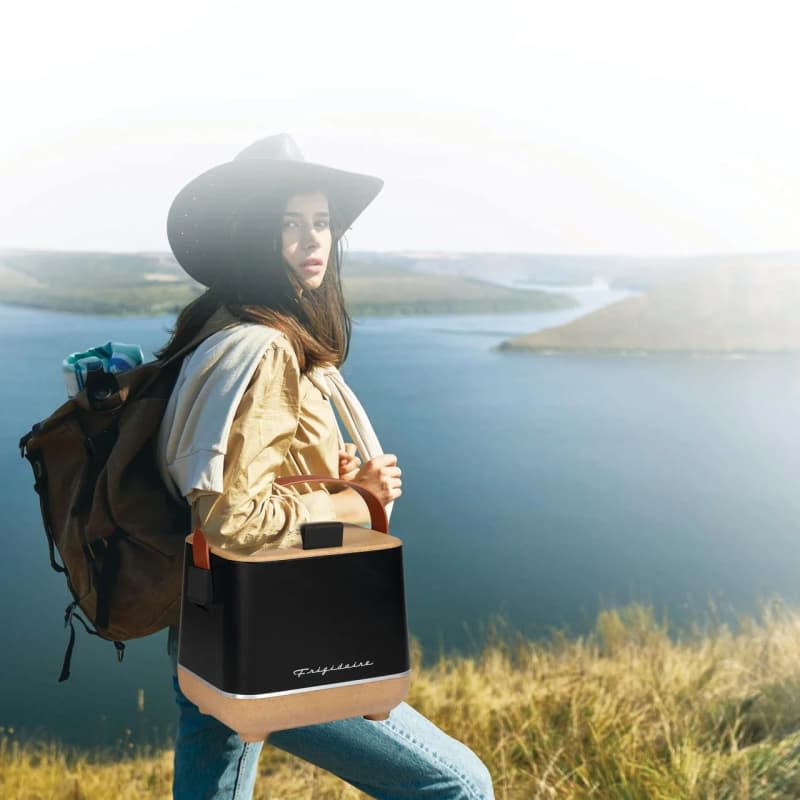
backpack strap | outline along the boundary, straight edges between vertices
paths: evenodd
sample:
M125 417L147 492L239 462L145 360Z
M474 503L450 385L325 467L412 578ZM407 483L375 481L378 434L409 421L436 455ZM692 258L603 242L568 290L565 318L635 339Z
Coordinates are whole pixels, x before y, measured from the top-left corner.
M91 408L95 410L112 411L123 402L116 396L120 386L117 375L100 370L95 370L88 373L85 388L88 402ZM179 368L183 358L193 350L207 338L220 328L205 326L185 345L167 359L147 362L148 365L159 365L159 369L153 370L153 374L144 382L138 390L139 395L145 395L162 377L165 370ZM21 449L24 444L20 442Z
M197 347L200 343L210 336L225 328L232 327L243 324L243 321L230 313L224 305L218 308L206 321L196 335L183 347L167 359L162 362L164 366L182 358Z
M74 609L79 601L75 600L65 608L65 626L70 625L70 636L65 654L61 672L57 682L62 682L69 678L71 660L75 639L75 631L73 621L73 617L79 621L90 635L94 635L104 638L95 630L90 629L88 624ZM117 651L118 662L121 662L124 656L125 644L122 642L114 640L113 642Z
M225 325L218 328L209 330L206 324L201 329L190 341L171 356L162 362L162 367L181 359L191 351L195 349L199 344L211 335L224 327L229 327Z
M158 362L162 369L181 363L184 357L192 351L207 338L215 332L215 330L208 330L208 326L204 325L201 329L189 342L168 358ZM161 377L157 371L148 382L144 384L141 390L143 394Z
M110 612L110 600L114 586L116 582L121 564L119 550L116 542L125 535L119 527L110 535L98 538L92 543L83 544L84 556L89 567L96 598L95 625L101 628L108 628ZM97 562L96 548L101 548L103 553L102 569L98 569Z

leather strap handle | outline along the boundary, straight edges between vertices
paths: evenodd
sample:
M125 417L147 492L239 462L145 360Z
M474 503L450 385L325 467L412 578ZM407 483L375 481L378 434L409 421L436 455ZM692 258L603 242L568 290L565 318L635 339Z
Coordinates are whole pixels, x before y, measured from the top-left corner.
M193 532L192 539L192 547L193 563L196 568L206 570L210 570L210 553L207 540L200 528L196 528Z
M329 476L311 475L297 475L278 478L274 482L284 486L298 483L313 482L321 482L339 485L351 488L358 492L365 501L369 510L371 519L370 524L371 529L388 534L388 518L384 507L376 494L355 482Z
M339 485L352 488L360 494L365 501L370 513L370 526L372 530L388 534L388 518L384 507L377 495L368 489L355 482L328 476L310 475L298 475L278 478L273 482L285 486L299 483L314 482L321 482ZM202 531L198 528L193 532L192 543L193 562L195 567L206 570L210 569L210 553L207 540Z

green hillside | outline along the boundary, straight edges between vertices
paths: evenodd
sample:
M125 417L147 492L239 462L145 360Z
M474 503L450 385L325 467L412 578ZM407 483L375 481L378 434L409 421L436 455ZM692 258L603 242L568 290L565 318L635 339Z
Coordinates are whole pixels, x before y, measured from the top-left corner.
M160 253L106 253L86 252L0 251L0 302L54 310L109 315L174 313L202 292L204 288L187 276L171 255ZM351 312L356 316L379 315L537 311L573 307L577 302L567 294L509 289L464 276L432 275L346 256L343 272L343 286Z
M591 313L566 325L512 338L499 345L503 350L562 351L752 353L800 351L800 257L796 265L723 264L698 269L663 282L645 294L629 298Z

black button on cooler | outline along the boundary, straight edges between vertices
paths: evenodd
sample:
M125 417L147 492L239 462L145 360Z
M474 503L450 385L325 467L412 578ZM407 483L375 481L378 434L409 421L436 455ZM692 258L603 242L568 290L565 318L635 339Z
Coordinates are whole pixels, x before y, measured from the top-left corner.
M343 544L343 522L328 521L326 522L313 522L305 523L300 526L300 530L303 544L303 549L310 549L330 547L341 547Z

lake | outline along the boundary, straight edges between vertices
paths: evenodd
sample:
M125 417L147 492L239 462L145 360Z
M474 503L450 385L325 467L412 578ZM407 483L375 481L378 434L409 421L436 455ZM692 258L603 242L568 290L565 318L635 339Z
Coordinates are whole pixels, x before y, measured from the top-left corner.
M800 471L800 364L796 356L704 357L669 355L638 357L504 353L491 349L505 337L559 324L627 293L595 286L577 291L581 309L533 314L356 319L350 356L342 371L368 411L385 451L397 454L403 473L403 494L393 508L391 531L403 540L409 629L421 642L426 663L447 652L471 653L479 649L489 621L498 614L526 636L541 637L558 627L573 635L589 631L600 608L646 601L676 622L704 619L709 611L726 618L755 611L763 599L775 596L800 605L800 549L797 544L800 497L794 482ZM66 398L59 362L65 354L111 340L141 344L148 358L165 340L172 318L101 318L0 306L0 347L6 368L0 426L6 554L1 603L0 726L20 738L40 736L82 746L135 741L161 745L173 734L175 711L164 632L129 643L123 662L118 664L113 646L78 629L70 680L57 684L68 633L63 626L63 610L71 599L63 576L51 570L29 463L19 458L18 438Z

